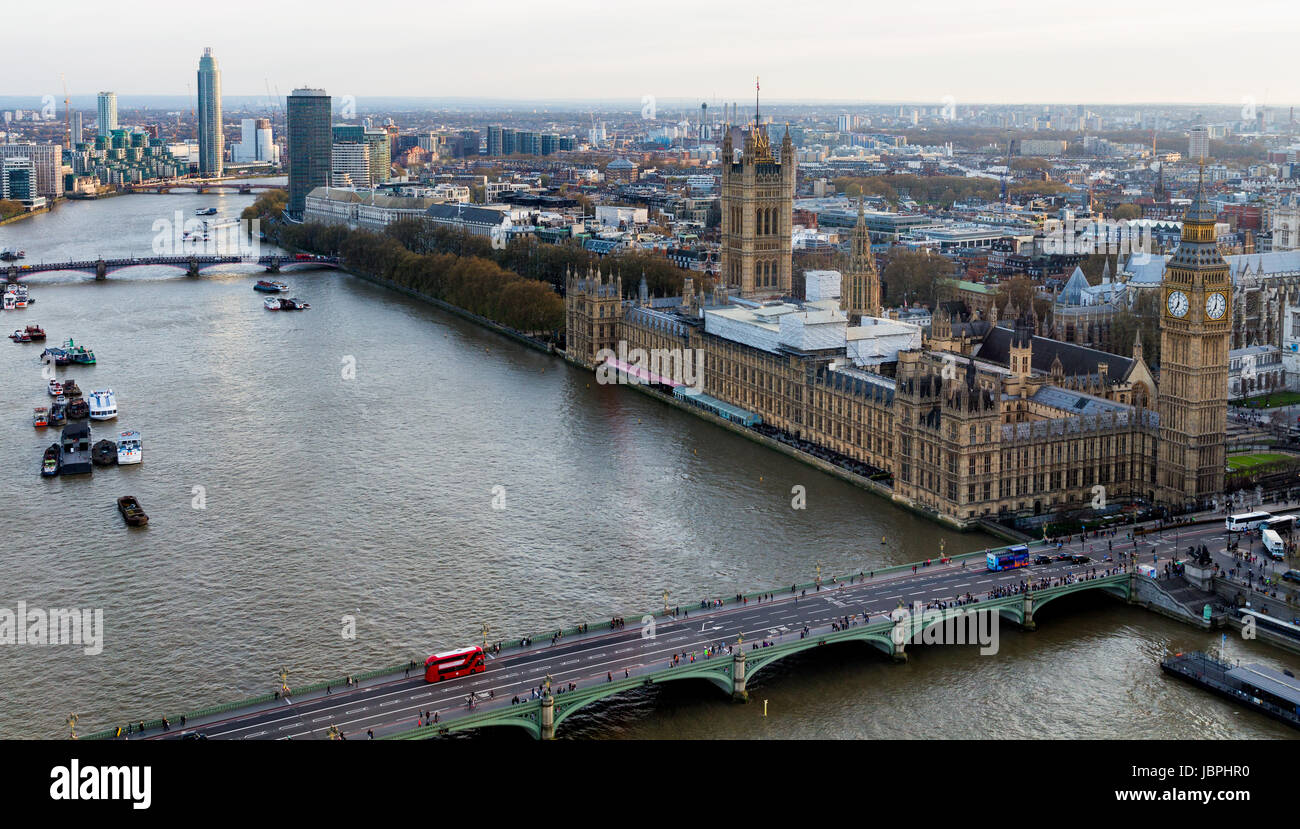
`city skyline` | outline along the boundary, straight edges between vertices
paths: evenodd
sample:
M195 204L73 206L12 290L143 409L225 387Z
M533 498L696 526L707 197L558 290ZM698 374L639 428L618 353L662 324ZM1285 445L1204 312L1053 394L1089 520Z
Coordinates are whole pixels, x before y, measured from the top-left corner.
M1198 0L1181 6L1178 17L1109 0L1071 10L1067 27L1057 11L1003 2L972 7L946 2L921 18L909 9L852 8L826 3L800 5L797 27L773 23L796 13L784 3L755 3L739 16L720 6L671 6L648 22L643 14L582 2L568 15L552 16L515 0L508 0L492 21L492 39L512 45L509 60L489 59L483 48L483 21L467 8L408 15L407 34L435 24L440 38L436 61L386 47L391 34L387 21L362 17L350 23L347 50L322 62L321 50L334 45L326 22L343 4L328 1L317 19L301 20L277 8L236 1L228 10L231 17L258 21L252 31L218 31L177 38L173 31L107 22L105 36L150 40L150 68L104 63L91 53L62 55L57 67L48 65L42 42L19 39L12 44L3 95L54 93L63 73L72 89L112 89L120 95L195 94L192 56L207 44L223 57L224 87L239 95L262 95L306 85L337 90L335 96L437 97L496 100L639 100L647 94L661 99L744 100L757 75L764 77L765 100L985 103L1234 104L1248 98L1263 106L1287 106L1300 99L1300 85L1289 79L1289 45L1297 30L1283 3L1261 0L1235 6L1239 36L1230 40L1199 21L1223 13L1219 6ZM21 8L9 12L16 26L71 26L88 4L79 0L52 11ZM1251 73L1225 71L1235 61L1250 61ZM526 70L529 66L547 66L545 74Z

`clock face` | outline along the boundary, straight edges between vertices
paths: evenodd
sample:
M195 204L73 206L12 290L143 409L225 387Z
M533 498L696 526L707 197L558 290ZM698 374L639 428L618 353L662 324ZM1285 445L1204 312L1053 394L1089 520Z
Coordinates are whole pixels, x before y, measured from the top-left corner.
M1218 320L1222 318L1226 312L1226 299L1224 294L1216 292L1208 296L1206 302L1206 313L1208 317L1213 320Z
M1189 307L1189 303L1187 295L1181 291L1174 291L1169 294L1167 302L1167 307L1170 314L1176 317L1182 318L1187 314Z

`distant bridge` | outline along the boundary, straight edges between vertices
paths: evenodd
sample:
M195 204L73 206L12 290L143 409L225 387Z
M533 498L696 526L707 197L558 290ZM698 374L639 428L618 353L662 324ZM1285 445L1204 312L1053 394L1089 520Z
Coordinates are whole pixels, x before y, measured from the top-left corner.
M281 254L260 256L234 255L193 254L184 255L120 258L105 258L21 265L13 264L4 267L3 273L8 282L15 282L34 274L62 271L86 272L98 279L105 279L110 272L127 268L149 266L166 266L184 269L190 276L197 276L202 269L216 265L237 264L257 265L272 273L278 273L287 268L299 269L312 268L339 268L341 264L338 257L307 255L286 256Z
M201 194L219 192L253 193L259 191L279 190L288 189L286 184L254 184L234 182L217 182L159 182L122 185L124 192L145 193L160 193L165 194L174 191L196 192Z

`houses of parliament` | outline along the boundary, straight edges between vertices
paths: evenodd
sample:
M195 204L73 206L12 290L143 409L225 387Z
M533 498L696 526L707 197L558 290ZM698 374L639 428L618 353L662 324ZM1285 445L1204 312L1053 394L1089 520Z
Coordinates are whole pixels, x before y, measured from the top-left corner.
M622 276L595 271L567 276L567 356L592 368L617 353L703 354L703 380L692 389L637 367L620 366L689 404L816 448L867 475L890 482L894 502L963 529L983 520L1046 515L1139 499L1181 510L1206 505L1223 490L1232 293L1226 264L1215 244L1215 217L1200 187L1183 223L1181 245L1164 273L1160 377L1145 363L1140 338L1127 356L1039 336L1032 310L970 310L961 299L939 302L929 331L885 315L878 272L861 212L837 275L840 289L794 298L792 292L791 224L796 164L788 133L775 153L764 125L756 118L739 149L724 141L721 192L722 238L720 283L706 290L687 277L682 297L651 298L643 287L625 298Z

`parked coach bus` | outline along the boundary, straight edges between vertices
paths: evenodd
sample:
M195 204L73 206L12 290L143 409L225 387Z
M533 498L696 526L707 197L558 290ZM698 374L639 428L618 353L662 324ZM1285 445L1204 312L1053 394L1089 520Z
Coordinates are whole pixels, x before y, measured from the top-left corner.
M481 647L473 646L457 650L434 654L427 658L425 664L426 668L425 677L426 681L432 683L485 671L485 656Z
M1225 519L1225 526L1228 531L1240 532L1256 530L1273 516L1268 512L1251 512L1242 514L1232 515Z
M1016 545L999 552L989 552L986 557L987 569L993 571L999 571L1027 566L1029 562L1028 546L1024 545Z

